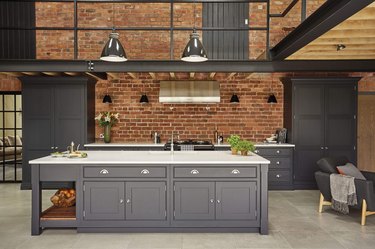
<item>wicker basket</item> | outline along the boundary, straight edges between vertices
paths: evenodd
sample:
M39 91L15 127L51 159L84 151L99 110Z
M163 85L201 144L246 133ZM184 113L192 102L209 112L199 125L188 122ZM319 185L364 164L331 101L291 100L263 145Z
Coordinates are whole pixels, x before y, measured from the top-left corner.
M50 199L54 206L57 207L67 207L74 206L76 202L76 193L74 189L59 189Z

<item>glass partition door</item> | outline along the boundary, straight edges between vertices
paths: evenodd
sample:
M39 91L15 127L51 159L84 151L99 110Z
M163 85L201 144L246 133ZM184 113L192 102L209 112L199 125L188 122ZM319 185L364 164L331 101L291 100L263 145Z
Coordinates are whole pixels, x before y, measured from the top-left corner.
M21 92L0 92L0 183L5 182L20 182L22 179L22 99Z

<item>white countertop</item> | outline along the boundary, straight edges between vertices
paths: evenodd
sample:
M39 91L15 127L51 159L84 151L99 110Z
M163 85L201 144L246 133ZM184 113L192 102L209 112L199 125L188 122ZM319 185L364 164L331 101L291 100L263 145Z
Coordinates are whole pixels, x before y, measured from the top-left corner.
M83 146L87 148L102 147L109 147L107 148L114 147L112 148L121 147L163 147L164 143L157 144L151 143L89 143L91 144L86 144ZM264 147L295 147L295 145L286 143L281 144L263 143L258 143L254 145L259 148ZM230 145L228 144L223 144L217 145L219 144L214 144L215 147L230 147Z
M110 164L120 164L124 165L128 164L132 165L139 164L156 164L154 165L167 164L212 164L216 165L225 164L269 164L270 161L253 153L248 156L232 155L230 151L176 151L172 155L170 151L84 151L88 154L88 158L54 158L50 156L45 157L29 161L30 164Z

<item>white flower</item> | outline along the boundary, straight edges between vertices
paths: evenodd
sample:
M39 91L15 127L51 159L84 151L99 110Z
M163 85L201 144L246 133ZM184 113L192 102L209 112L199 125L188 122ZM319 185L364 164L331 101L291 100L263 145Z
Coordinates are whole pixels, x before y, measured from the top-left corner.
M103 119L107 122L110 122L111 120L110 116L107 116Z
M99 112L98 116L95 117L95 120L100 120L102 118L102 114L100 113Z
M119 113L115 113L117 114L114 114L114 116L117 120L119 117Z

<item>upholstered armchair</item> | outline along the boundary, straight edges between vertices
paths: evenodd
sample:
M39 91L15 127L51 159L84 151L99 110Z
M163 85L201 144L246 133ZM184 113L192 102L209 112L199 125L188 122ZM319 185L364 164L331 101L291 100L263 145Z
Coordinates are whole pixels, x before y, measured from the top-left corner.
M320 171L315 172L315 176L320 193L319 212L323 212L323 206L331 205L331 200L332 198L330 188L330 174L335 173L339 173L336 168L337 166L347 164L345 163L350 162L344 157L338 158L334 158L327 157L320 159L317 163L319 167ZM357 204L354 208L362 209L361 221L361 225L365 225L367 216L375 214L375 195L374 191L375 187L375 174L366 172L362 172L366 179L366 180L355 179L356 192L357 196Z

